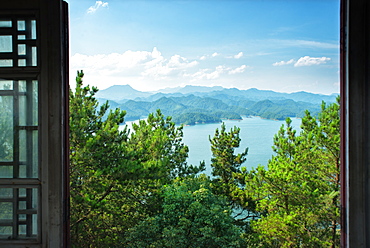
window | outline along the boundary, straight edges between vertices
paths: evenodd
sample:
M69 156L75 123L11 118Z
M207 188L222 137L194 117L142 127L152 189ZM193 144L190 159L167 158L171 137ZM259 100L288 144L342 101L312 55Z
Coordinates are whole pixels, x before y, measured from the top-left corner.
M38 84L37 75L39 71L37 59L37 48L38 44L36 16L20 15L6 19L0 20L0 67L6 67L9 73L25 66L33 70L30 74L4 75L4 79L0 79L0 104L3 111L0 120L2 151L0 155L0 177L3 181L0 191L0 239L12 240L27 239L36 241L40 239L39 232L40 221L39 202L40 196L39 149L38 129L39 125L38 118Z
M68 145L66 136L68 128L68 85L67 76L68 61L67 54L68 50L67 5L64 1L32 0L28 1L4 1L0 14L0 170L0 247L27 247L34 248L67 246L68 208L68 179L67 174L68 158Z

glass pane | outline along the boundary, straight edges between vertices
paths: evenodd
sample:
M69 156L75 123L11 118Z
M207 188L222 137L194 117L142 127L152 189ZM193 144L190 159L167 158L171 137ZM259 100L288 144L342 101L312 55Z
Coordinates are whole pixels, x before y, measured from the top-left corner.
M13 81L11 80L0 80L0 90L12 90L13 88Z
M9 20L1 20L0 23L0 28L5 27L12 27L12 22Z
M0 59L0 67L12 67L13 65L13 61L10 59Z
M26 160L27 143L26 140L26 130L20 130L19 133L19 160L23 162L27 161Z
M38 131L36 130L32 132L33 138L33 157L32 164L31 164L33 169L32 170L32 177L34 178L38 178Z
M19 178L37 178L38 176L38 130L31 131L33 130L20 130L19 134L20 144L19 155L19 159L23 163L19 165Z
M38 190L37 188L33 188L32 191L32 209L37 209L38 207Z
M38 81L34 80L32 81L33 87L32 86L33 91L32 96L33 96L32 101L33 99L33 108L32 112L33 114L33 118L32 116L33 124L31 125L37 126L38 124ZM37 138L37 133L36 136Z
M19 198L20 197L25 197L26 195L26 189L24 188L20 188L18 191Z
M27 173L26 175L27 171L27 166L25 165L19 165L19 178L27 178ZM23 161L22 159L21 161Z
M18 40L25 40L26 39L26 35L18 35Z
M26 201L19 201L18 209L23 210L21 209L26 209Z
M32 20L31 23L31 39L35 39L37 38L36 31L36 20Z
M11 220L13 216L13 206L12 202L0 202L0 223L3 220Z
M26 45L24 44L18 44L18 55L26 55Z
M13 48L12 50L12 36L8 35L0 35L0 51L1 53L8 52L12 52Z
M26 96L20 96L18 97L19 101L19 125L22 126L26 126L26 115L27 111L26 100Z
M18 66L26 66L26 59L18 59Z
M18 91L21 92L26 92L26 83L28 83L24 80L19 80L18 83Z
M37 231L38 227L37 214L33 214L35 215L32 215L32 224L33 222L32 231L32 235L37 235L38 231L38 229Z
M12 227L10 226L0 226L0 239L11 239L12 233Z
M13 159L13 103L13 97L11 96L0 96L0 152L0 161L12 161Z
M26 226L27 228L26 224L21 224L20 226L19 224L19 228L18 232L19 230L18 234L21 235L25 235L26 233Z
M32 47L32 66L37 66L37 47Z
M0 178L13 178L13 166L0 166Z
M12 188L0 188L0 198L12 198L13 196L13 192Z
M23 20L18 20L17 25L18 31L24 31L25 29L25 21Z

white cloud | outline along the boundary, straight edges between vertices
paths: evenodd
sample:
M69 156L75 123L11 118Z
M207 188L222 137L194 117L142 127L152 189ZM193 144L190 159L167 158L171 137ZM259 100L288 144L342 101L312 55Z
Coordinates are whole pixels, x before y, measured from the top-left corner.
M295 62L295 61L296 60L292 59L288 61L282 61L273 63L273 66L279 66L291 64Z
M146 67L147 69L140 74L143 76L148 76L152 77L156 79L162 79L169 75L176 74L180 74L185 71L186 68L194 67L194 66L198 65L199 62L195 61L196 60L190 62L186 58L182 57L179 55L173 55L169 60L166 60L156 61L159 62L154 65L152 62L150 67Z
M313 47L327 49L337 49L339 48L339 44L328 43L322 42L311 41L303 40L295 40L297 41L292 41L294 42L298 45L302 46Z
M307 47L311 48L328 49L339 49L339 44L337 43L320 42L307 40L278 40L274 39L269 41L271 44L278 43L276 44L280 46L297 47Z
M325 63L332 59L325 57L313 57L305 56L298 59L298 61L293 65L296 67L302 66L306 66L317 65Z
M292 64L294 63L294 67L306 66L317 65L325 63L331 59L327 57L315 57L306 56L299 58L297 61L293 59L291 59L288 61L282 61L273 63L273 66L280 66Z
M203 55L198 59L201 60L205 60L209 58L213 58L222 55L220 53L214 52L213 54L209 55Z
M90 6L87 11L88 14L92 14L96 12L100 7L105 8L103 7L108 7L108 2L98 1L96 1L94 6Z
M186 74L183 76L188 76L193 78L193 80L191 81L198 80L210 80L219 78L221 74L226 73L224 72L228 70L231 69L224 66L220 65L216 67L214 71L213 71L210 69L202 69L197 72L193 74Z
M231 75L244 72L248 67L247 65L241 65L241 66L234 69L230 68L223 65L218 65L214 70L208 69L201 69L197 72L192 74L184 74L184 76L190 77L193 79L190 81L201 80L213 80L219 78L224 74L229 74Z
M152 52L144 51L134 51L128 50L121 54L117 53L92 55L76 54L71 57L71 68L88 68L94 71L99 71L99 72L107 75L121 72L126 71L137 66L144 65L152 63L158 63L158 61L162 61L164 59L155 47Z
M228 73L231 74L235 74L244 72L248 66L244 65L241 66L236 68L229 71Z
M163 57L160 51L155 46L152 51L134 51L128 50L121 54L117 53L92 55L76 54L71 57L71 70L81 69L85 69L101 75L118 75L125 76L129 75L134 76L145 76L155 78L157 79L162 78L168 75L179 75L185 73L185 69L193 67L199 64L197 60L190 61L186 58L179 55L174 55L167 59Z
M234 55L234 58L237 59L241 58L243 56L243 52L240 52L236 55Z
M190 82L199 81L212 83L218 80L228 80L246 71L250 67L246 65L231 66L226 64L224 65L211 65L203 61L200 68L200 56L195 60L189 59L178 54L166 57L155 47L150 51L135 51L129 50L122 53L99 54L91 55L81 54L77 53L71 56L70 71L84 70L85 74L85 82L91 85L99 86L98 88L103 89L110 85L123 83L134 84L138 87L142 87L147 89L162 86L175 84L187 84ZM74 82L73 75L71 75L71 82ZM211 58L211 54L204 57Z

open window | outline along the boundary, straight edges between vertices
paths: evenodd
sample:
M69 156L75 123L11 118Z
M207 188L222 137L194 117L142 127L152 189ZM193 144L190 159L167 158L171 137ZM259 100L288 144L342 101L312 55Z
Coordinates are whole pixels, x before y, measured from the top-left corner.
M15 1L3 1L0 15L0 146L0 247L68 247L68 238L68 135L68 90L68 43L67 4L60 0L37 0ZM342 247L369 247L370 230L369 226L370 220L370 174L370 155L369 151L370 137L369 127L370 123L369 79L370 51L369 37L370 23L370 3L365 0L342 0L341 82L342 104L342 215Z

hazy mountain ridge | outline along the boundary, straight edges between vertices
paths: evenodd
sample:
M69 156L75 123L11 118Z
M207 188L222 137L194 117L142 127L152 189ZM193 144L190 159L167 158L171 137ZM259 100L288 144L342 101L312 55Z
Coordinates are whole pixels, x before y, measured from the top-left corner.
M335 101L338 94L327 95L323 95L306 92L285 93L281 93L268 90L259 90L254 88L246 90L241 90L234 88L228 89L217 86L213 87L195 86L188 86L181 88L172 88L167 90L168 93L158 92L142 92L134 89L130 85L114 86L96 93L98 98L108 99L112 108L118 107L127 112L125 120L133 120L142 118L160 108L165 115L172 116L176 123L190 124L219 122L223 119L241 119L241 116L261 116L262 118L283 120L288 117L302 117L306 109L314 114L320 111L320 105L322 101L330 103ZM115 93L110 97L111 92Z

